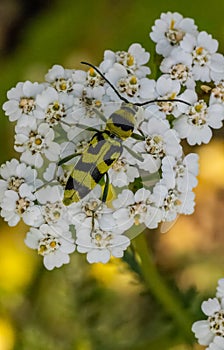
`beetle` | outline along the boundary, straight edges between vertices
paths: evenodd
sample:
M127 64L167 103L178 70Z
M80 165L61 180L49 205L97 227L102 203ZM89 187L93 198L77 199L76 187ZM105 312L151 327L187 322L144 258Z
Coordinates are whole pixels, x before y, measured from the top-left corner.
M150 103L159 102L167 102L167 99L158 99L147 101L140 103L132 103L122 96L120 94L112 84L97 67L87 62L80 62L91 67L104 79L115 92L119 98L123 101L120 108L111 114L103 131L97 131L89 142L87 147L74 167L69 177L65 187L63 202L66 206L79 201L87 195L98 184L105 174L107 175L105 187L102 200L106 202L107 193L109 184L108 171L118 159L122 153L123 149L122 142L128 138L134 135L135 117L139 107ZM189 105L188 102L177 99L172 99L171 102L181 102ZM66 160L71 159L74 155L70 157L66 157ZM61 164L65 161L61 160L58 164Z

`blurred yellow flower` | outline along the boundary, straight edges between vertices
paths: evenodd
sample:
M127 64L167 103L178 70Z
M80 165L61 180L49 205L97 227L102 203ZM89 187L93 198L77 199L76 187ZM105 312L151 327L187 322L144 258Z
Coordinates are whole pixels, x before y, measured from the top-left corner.
M13 349L14 343L14 334L12 326L9 321L2 319L0 319L0 350L9 350Z
M224 143L222 140L214 139L207 145L203 145L198 151L200 161L199 166L199 183L204 182L208 184L215 187L224 186Z
M141 284L136 283L136 279L134 274L129 270L127 268L126 264L121 260L116 258L112 258L110 262L106 264L98 263L91 266L90 274L104 285L107 287L119 292L121 295L123 291L125 295L132 294L138 292L142 289Z
M30 281L32 277L33 271L35 267L37 259L27 247L26 248L23 241L24 239L24 235L27 229L24 225L19 225L15 228L11 228L5 225L1 225L0 246L0 288L8 292L14 292L19 290L26 286Z

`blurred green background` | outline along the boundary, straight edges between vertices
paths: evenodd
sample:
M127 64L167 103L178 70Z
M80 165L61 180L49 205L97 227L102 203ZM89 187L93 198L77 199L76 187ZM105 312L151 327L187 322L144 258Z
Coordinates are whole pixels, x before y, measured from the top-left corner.
M138 350L169 349L176 350L201 349L200 345L192 345L170 315L144 283L140 275L129 268L128 264L117 259L106 265L98 264L90 266L82 255L74 254L70 265L49 272L43 269L41 259L37 258L35 252L26 248L23 242L27 228L22 225L10 229L1 219L0 246L0 350L54 350L102 350L123 349ZM224 53L224 4L223 0L209 1L161 1L138 0L121 1L41 0L0 0L0 105L6 100L6 91L20 81L28 80L41 82L48 69L54 64L61 64L68 68L81 68L79 61L84 60L97 65L102 60L104 49L125 50L134 42L140 42L153 56L154 46L148 35L155 20L160 17L161 12L174 11L180 12L183 16L194 18L200 30L205 30L220 42L220 52ZM206 297L214 295L217 279L224 276L223 238L224 182L224 153L223 130L217 132L211 144L200 148L200 166L199 186L196 190L196 213L190 217L180 217L168 234L149 232L147 237L153 252L155 264L164 281L190 315L193 322L201 317L200 302ZM0 110L0 164L14 156L13 145L13 126Z

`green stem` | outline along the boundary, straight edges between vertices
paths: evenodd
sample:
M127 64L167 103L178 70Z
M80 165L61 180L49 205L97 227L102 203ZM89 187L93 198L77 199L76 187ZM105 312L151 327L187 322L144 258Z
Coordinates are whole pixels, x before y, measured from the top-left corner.
M141 270L145 283L147 287L157 300L164 308L166 311L173 319L176 323L177 326L181 331L187 341L191 343L193 339L193 334L192 336L191 329L192 321L190 316L187 311L178 299L178 296L173 293L169 288L159 273L153 260L151 252L146 240L144 232L137 236L133 241L134 246L140 258L141 262L140 261Z

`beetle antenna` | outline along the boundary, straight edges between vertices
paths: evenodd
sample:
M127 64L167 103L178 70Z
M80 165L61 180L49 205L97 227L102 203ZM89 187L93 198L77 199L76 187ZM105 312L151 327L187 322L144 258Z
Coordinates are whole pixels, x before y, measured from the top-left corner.
M131 103L125 97L121 96L121 95L114 86L105 76L99 69L90 63L82 61L80 63L91 67L105 80L117 95L120 99L126 103ZM178 102L183 103L189 106L191 106L192 105L188 102L180 99L156 99L148 101L147 101L140 103L133 103L133 105L139 106L143 106L147 104L158 102Z
M81 64L83 64L91 67L105 80L117 95L118 97L126 103L130 103L126 98L120 95L120 94L113 85L105 76L98 68L91 64L87 62L82 61Z
M134 105L141 106L143 106L147 104L158 102L178 102L183 103L189 106L190 106L192 105L188 102L180 99L156 99L148 101L147 101L140 103L134 103Z

